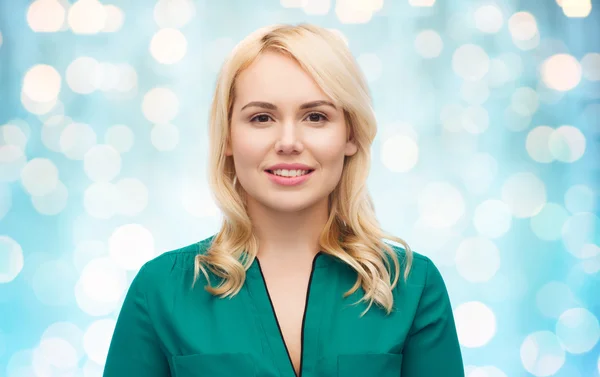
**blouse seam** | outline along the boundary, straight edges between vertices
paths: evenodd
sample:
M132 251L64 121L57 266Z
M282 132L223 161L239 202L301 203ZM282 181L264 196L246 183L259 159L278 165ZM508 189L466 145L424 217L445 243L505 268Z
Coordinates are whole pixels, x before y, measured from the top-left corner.
M424 259L427 261L425 275L424 284L423 288L420 293L419 298L417 305L417 307L410 326L408 336L412 336L412 330L416 319L419 313L419 308L420 310L421 303L425 289L427 289L429 275L430 265L431 261L427 258Z

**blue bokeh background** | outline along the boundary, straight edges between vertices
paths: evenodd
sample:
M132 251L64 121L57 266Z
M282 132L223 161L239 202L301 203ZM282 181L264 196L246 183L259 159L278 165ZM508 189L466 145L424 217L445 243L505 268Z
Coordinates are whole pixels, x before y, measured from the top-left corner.
M298 0L224 1L186 0L132 1L0 0L0 376L100 376L115 321L128 286L142 264L161 253L205 238L217 232L221 218L206 184L208 113L218 68L234 45L256 28L269 24L310 22L332 29L345 39L369 82L379 126L369 184L381 225L433 260L443 273L450 293L467 373L471 377L544 376L587 377L600 376L600 211L600 3L588 0L537 1L479 0Z

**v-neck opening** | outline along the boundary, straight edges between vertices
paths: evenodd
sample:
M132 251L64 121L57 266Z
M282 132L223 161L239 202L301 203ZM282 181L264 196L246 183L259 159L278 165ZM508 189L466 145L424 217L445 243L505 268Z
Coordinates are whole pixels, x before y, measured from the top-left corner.
M307 314L312 281L319 256L323 254L320 250L314 257L312 263L311 270L308 281L301 325L301 333L300 356L299 372L296 373L290 352L282 331L279 321L263 272L258 258L255 259L257 264L258 270L264 286L265 291L267 295L271 309L274 318L278 329L281 341L283 344L287 354L290 365L295 377L302 377L304 360L304 338L306 318Z

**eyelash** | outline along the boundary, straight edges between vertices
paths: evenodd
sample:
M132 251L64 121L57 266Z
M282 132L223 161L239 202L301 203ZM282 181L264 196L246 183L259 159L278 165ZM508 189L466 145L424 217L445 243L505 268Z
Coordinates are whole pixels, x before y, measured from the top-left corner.
M320 115L323 119L322 121L318 122L311 122L314 123L320 123L324 121L328 121L328 120L327 116L321 113L317 112L312 112L306 115L308 117L312 115ZM266 123L264 122L257 122L255 119L260 116L266 116L270 117L270 115L262 113L263 114L258 114L254 116L250 119L250 122L255 123Z

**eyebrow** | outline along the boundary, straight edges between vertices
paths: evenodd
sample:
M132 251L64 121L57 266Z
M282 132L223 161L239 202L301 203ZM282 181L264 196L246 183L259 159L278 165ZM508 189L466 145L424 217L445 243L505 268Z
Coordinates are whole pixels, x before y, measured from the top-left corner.
M318 101L313 101L305 103L300 106L300 109L307 109L322 106L329 106L337 110L337 107L332 103L328 101L322 100L316 100ZM266 102L258 101L250 102L241 108L240 112L249 107L258 107L271 110L277 110L277 106L273 104Z

